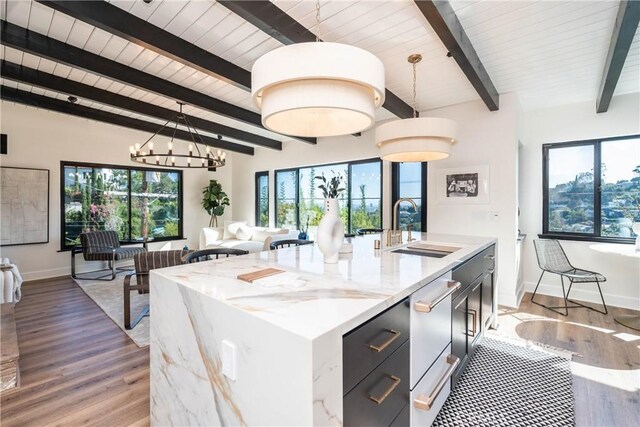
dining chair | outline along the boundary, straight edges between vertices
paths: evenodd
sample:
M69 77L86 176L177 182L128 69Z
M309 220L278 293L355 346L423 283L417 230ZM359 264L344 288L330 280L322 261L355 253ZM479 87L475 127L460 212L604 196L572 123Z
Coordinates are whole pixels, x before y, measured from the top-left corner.
M534 292L531 298L531 302L567 317L569 308L586 308L604 314L609 313L599 284L606 281L606 277L599 273L574 267L570 262L558 240L546 239L535 239L534 245L539 266L542 271ZM543 276L546 272L559 275L561 279L562 290L564 302L564 306L549 307L534 300L537 291ZM574 284L582 284L584 283L596 283L601 298L604 311L601 311L568 298ZM564 279L569 279L569 287L565 295L565 288ZM574 306L568 306L567 302L575 304ZM564 313L557 309L564 309Z
M209 248L191 252L183 258L184 263L192 263L205 261L210 260L215 256L215 259L219 259L219 257L223 256L227 258L230 256L236 256L245 255L250 252L246 250L235 249L231 248Z
M282 240L275 241L270 244L270 250L275 250L286 247L297 246L311 245L315 242L310 240L292 239L284 239Z

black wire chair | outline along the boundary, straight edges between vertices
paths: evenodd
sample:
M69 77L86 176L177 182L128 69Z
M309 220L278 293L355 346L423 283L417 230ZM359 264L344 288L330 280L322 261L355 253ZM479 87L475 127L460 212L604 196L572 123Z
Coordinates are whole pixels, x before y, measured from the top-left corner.
M275 250L286 247L297 246L310 245L314 243L314 241L298 239L287 239L275 241L270 243L270 249Z
M568 316L568 308L587 308L602 314L607 314L608 310L601 290L600 283L606 281L606 277L599 273L587 270L577 268L571 265L559 241L547 239L541 240L533 240L539 266L543 270L533 294L531 298L531 302L564 316ZM545 272L547 272L560 275L564 302L564 307L560 306L549 307L533 300L535 296L543 276ZM570 292L574 283L596 283L600 294L604 312L569 299ZM570 283L568 291L565 293L564 277L568 279ZM577 305L572 306L568 306L567 301ZM561 309L564 308L564 313L556 309Z
M213 259L212 257L215 256L215 259L219 259L219 257L223 256L227 258L230 256L238 256L245 255L250 252L246 250L235 249L231 248L210 248L192 252L186 255L183 259L183 263L192 263L205 261Z
M378 228L362 228L356 230L356 234L359 236L382 233L384 229Z

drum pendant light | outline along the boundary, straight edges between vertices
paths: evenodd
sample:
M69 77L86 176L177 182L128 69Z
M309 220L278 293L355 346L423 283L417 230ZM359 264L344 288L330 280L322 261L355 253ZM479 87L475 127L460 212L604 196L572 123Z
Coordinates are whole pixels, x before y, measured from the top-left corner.
M256 106L261 109L263 127L278 133L303 137L321 137L351 134L365 130L375 124L375 110L383 104L385 95L385 76L383 64L376 56L362 49L343 44L321 42L317 36L316 42L293 44L276 49L264 55L255 62L252 68L252 97ZM316 1L316 35L320 30L320 4Z
M417 117L416 96L416 66L423 57L419 54L415 54L408 57L408 61L413 67L413 100L414 118L398 120L385 123L377 127L375 133L375 140L380 152L381 159L394 162L420 162L438 160L449 157L451 145L455 144L457 140L458 125L455 121L447 119L431 117L421 118Z

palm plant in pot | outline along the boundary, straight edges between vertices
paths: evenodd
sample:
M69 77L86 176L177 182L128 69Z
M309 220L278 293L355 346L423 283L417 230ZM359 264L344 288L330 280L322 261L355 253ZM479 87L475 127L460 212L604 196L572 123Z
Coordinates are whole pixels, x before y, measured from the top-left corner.
M230 201L228 195L222 190L222 186L216 179L211 180L208 186L203 189L202 207L206 210L210 217L209 227L217 227L217 217L222 216L224 213L225 207L230 205Z
M325 263L337 263L340 249L342 245L344 236L344 226L339 216L338 202L337 198L341 192L345 191L345 187L341 187L344 177L332 171L334 175L328 181L324 173L314 178L322 183L317 186L323 192L325 213L318 227L316 239L318 246L324 257Z

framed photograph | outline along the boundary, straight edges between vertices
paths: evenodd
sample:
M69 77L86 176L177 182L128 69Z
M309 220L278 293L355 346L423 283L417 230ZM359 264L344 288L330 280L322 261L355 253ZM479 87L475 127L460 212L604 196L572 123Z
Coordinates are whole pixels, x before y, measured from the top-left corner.
M0 171L0 246L6 246L47 243L49 239L49 170L41 169L10 167L1 166Z
M467 204L486 204L490 202L489 185L489 165L481 165L477 166L443 169L437 170L437 200L444 203Z

